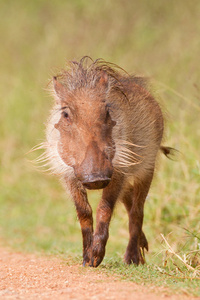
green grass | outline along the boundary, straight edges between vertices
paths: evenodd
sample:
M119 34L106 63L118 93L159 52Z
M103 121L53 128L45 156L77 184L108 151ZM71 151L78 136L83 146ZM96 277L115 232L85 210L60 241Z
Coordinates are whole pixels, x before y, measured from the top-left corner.
M21 0L0 2L0 22L2 47L0 47L1 77L0 93L1 97L0 155L1 159L0 178L0 243L23 251L59 254L64 258L68 255L74 259L77 254L79 263L82 245L80 229L72 202L68 198L57 179L37 172L28 161L30 157L25 155L29 150L44 139L44 123L51 107L52 101L45 91L49 78L65 65L65 60L78 59L84 55L89 55L95 58L101 57L118 64L129 72L143 74L153 78L156 92L162 104L166 117L165 144L176 148L181 152L176 162L160 157L155 178L145 206L144 230L150 243L150 251L147 255L147 265L138 268L125 266L121 263L128 239L128 221L125 210L120 203L117 207L111 224L110 235L105 259L101 267L104 271L119 273L123 279L169 287L198 296L199 272L200 192L200 128L199 124L200 108L199 84L200 72L199 58L200 38L200 4L199 0L155 1L106 1L90 0L60 1L47 0L30 1ZM186 265L173 255L161 237L162 232L173 250L194 267L195 271L187 270ZM90 201L95 211L100 193L90 193Z

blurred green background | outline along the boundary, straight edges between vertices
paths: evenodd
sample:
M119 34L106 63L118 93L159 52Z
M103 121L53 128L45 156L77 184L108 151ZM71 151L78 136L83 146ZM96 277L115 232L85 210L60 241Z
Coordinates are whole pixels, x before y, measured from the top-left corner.
M73 204L68 198L58 179L38 172L28 161L33 155L25 155L31 148L44 140L44 124L48 116L52 103L52 99L45 90L51 77L64 67L67 60L78 59L87 54L95 59L100 57L117 64L129 72L149 76L153 79L156 93L162 104L166 119L165 144L178 149L181 153L176 162L160 157L154 182L146 203L145 211L144 230L149 241L150 251L147 260L158 259L153 256L162 250L160 232L168 237L176 251L186 251L198 249L199 239L192 237L200 232L200 83L200 1L176 0L129 1L125 0L67 0L42 0L28 1L24 0L12 1L0 1L0 71L1 79L0 90L1 100L0 155L1 159L0 180L0 237L2 245L7 245L26 251L43 251L50 253L72 253L81 254L82 246L80 229ZM113 217L106 257L111 258L116 255L122 258L128 241L128 221L124 207L119 203ZM95 211L101 192L90 194L90 201Z

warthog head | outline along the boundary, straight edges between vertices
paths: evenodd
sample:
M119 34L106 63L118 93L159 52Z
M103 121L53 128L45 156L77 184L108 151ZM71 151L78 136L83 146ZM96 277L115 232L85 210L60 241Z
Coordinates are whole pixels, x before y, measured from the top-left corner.
M110 116L109 105L106 101L106 93L108 85L108 78L106 73L102 72L91 82L90 80L90 86L86 85L80 86L74 86L69 88L69 84L66 84L65 80L59 80L59 76L53 78L54 87L61 113L59 121L53 126L60 132L60 138L58 144L58 153L65 164L73 168L76 176L87 189L98 189L105 188L109 183L111 179L113 171L112 161L115 153L115 146L112 137L112 130L116 123Z

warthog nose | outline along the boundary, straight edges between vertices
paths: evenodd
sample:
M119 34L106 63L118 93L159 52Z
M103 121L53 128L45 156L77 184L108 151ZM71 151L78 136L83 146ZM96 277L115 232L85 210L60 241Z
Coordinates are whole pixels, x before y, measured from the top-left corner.
M106 187L109 183L111 180L111 178L107 177L100 177L102 176L97 177L92 175L90 176L89 176L83 179L82 182L83 186L88 189L93 190L98 189L102 189Z

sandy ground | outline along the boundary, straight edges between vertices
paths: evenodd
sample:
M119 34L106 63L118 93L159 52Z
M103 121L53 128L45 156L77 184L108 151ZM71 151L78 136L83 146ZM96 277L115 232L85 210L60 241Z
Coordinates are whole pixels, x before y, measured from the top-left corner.
M48 299L52 300L77 299L108 299L112 299L157 300L159 299L180 300L198 299L195 298L179 295L168 296L163 288L147 287L130 282L124 282L119 280L117 276L108 276L102 273L101 270L90 268L84 268L78 265L68 265L57 258L47 257L11 252L6 249L0 248L0 299Z

